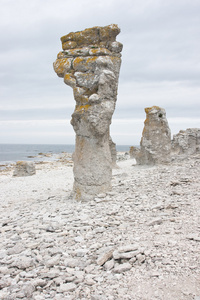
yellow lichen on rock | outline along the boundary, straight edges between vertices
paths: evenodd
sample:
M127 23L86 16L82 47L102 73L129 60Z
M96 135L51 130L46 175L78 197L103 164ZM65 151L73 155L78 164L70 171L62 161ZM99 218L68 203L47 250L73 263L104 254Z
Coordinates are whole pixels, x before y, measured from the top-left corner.
M76 57L73 62L73 67L75 71L83 71L83 72L87 71L88 68L87 67L86 61L85 57Z
M24 165L26 163L23 161L18 161L17 160L16 165L21 166L19 165Z
M103 55L107 55L111 56L112 54L108 49L100 47L96 48L93 48L89 50L89 54L92 55L99 55L97 56Z
M62 51L57 54L57 59L61 59L64 58L64 53Z
M91 94L91 91L89 89L81 87L75 87L77 86L73 87L73 89L74 97L78 105L83 105L88 104L89 99L88 99Z
M73 62L73 66L80 63L85 60L85 58L80 56L81 57L76 57Z
M88 56L86 57L76 57L73 62L73 67L75 71L80 71L85 72L91 70L93 70L95 67L95 63L98 57L99 56L94 56L90 57Z
M76 105L75 112L82 113L88 110L91 106L90 104L86 104L84 105Z
M88 104L88 100L89 102L88 97L88 96L81 94L83 95L80 94L76 94L78 95L74 96L76 101L78 104L79 105L84 105Z
M68 73L67 72L64 76L64 82L68 85L72 87L74 87L76 85L76 81L72 74Z
M146 114L147 114L154 109L158 110L162 109L158 106L151 106L153 107L149 107L145 108L145 110Z
M82 31L72 32L62 37L61 38L62 45L64 50L67 49L72 49L78 47L76 46L81 46L81 47L89 45L98 45L102 42L113 41L115 41L116 37L120 32L120 30L116 24L112 24L104 27L100 27L96 26L97 27L88 28Z
M108 41L109 39L109 28L110 27L106 26L102 28L100 28L100 40L103 41Z
M76 201L81 201L81 192L80 188L76 187L74 189L74 197Z
M110 25L103 27L100 28L100 40L102 41L106 41L111 40L109 41L114 41L116 37L120 32L120 31L119 27L115 24L111 24L113 25Z
M150 121L149 114L154 110L159 111L162 109L158 106L151 106L153 107L149 107L145 108L146 116L146 118L144 122L145 125L148 125ZM143 133L143 136L146 131L146 128L148 127L144 127L142 135ZM152 121L151 122L152 124ZM153 127L153 124L152 125Z
M81 48L69 49L68 50L63 52L63 54L71 57L72 55L72 57L83 56L81 55L85 56L89 54L89 48L85 47Z
M92 57L88 57L86 61L86 62L89 66L95 62L98 58L98 56L94 56Z
M64 50L73 49L77 47L77 43L73 41L68 41L62 44L62 49Z
M121 63L121 59L120 58L115 56L111 56L110 58L114 66L117 67L117 66L120 67Z
M60 58L62 59L58 59L54 62L53 66L55 71L59 77L64 77L64 72L68 72L71 68L71 64L72 60L71 58Z
M68 41L74 40L74 32L70 32L70 33L66 35L61 37L61 42L64 43Z
M89 28L82 31L78 32L75 33L75 40L78 45L83 45L98 44L100 42L99 37L99 32L98 27L92 27L94 28Z

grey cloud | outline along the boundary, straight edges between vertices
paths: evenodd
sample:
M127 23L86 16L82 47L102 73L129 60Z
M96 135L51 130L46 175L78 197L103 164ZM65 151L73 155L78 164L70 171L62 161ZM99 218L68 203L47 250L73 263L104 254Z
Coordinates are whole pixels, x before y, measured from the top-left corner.
M21 109L4 109L0 110L0 119L1 121L10 120L50 120L59 119L61 120L69 118L70 114L70 111L73 112L73 108L72 107L62 106L64 107L54 108L41 108Z
M121 29L121 34L116 38L125 45L122 52L122 63L120 75L118 100L114 118L122 119L144 117L144 107L152 105L159 105L165 108L169 117L186 116L196 117L200 114L199 90L200 82L200 19L199 15L200 7L200 0L179 0L175 1L143 0L104 0L100 1L84 0L71 1L65 0L47 0L21 1L10 0L2 3L1 8L0 33L1 37L0 52L0 106L2 110L0 118L7 119L31 119L38 118L51 120L55 114L57 119L64 118L70 118L74 105L72 89L64 85L61 79L57 77L53 70L52 64L61 48L60 37L72 31L80 30L94 26L103 26L113 23L117 23Z
M125 119L123 120L130 119L140 119L145 120L146 116L146 114L143 107L142 107L138 104L131 104L133 105L129 105L129 111L125 108L123 108L123 105L118 105L115 112L113 117L116 119ZM184 117L190 116L190 118L195 118L200 120L199 115L199 110L194 110L194 108L192 107L187 107L175 105L173 107L170 103L170 105L165 105L166 115L167 113L167 118L186 118ZM158 103L151 103L151 105L148 106L150 106L156 105ZM149 105L145 106L145 107L149 107L147 106Z

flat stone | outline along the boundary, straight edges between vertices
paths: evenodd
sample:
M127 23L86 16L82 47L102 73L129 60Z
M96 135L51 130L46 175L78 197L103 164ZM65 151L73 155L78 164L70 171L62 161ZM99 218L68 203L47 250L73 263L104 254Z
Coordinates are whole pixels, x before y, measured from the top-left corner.
M8 267L4 266L3 266L1 267L0 268L0 274L1 274L5 275L9 273L9 271Z
M101 266L111 258L113 254L113 249L112 249L110 250L109 250L101 255L97 260L97 264Z
M113 252L113 258L117 260L120 259L130 259L134 257L140 253L138 250L127 252L121 253L123 252L118 252L117 250Z
M140 254L139 253L136 257L139 262L142 263L144 262L146 258L145 255Z
M59 265L60 261L60 256L55 256L57 257L54 257L51 259L45 262L45 263L47 267L51 267Z
M83 257L87 254L88 250L89 249L79 249L75 250L76 255L79 257Z
M74 291L77 287L77 285L73 283L64 283L66 284L61 284L59 288L59 292L63 293L64 292L70 292Z
M159 277L160 275L160 273L156 271L153 271L150 275L150 277Z
M87 275L84 281L86 284L91 286L95 284L96 284L96 282L93 278L93 276L89 275Z
M47 283L45 280L41 279L35 279L30 283L32 283L34 287L39 287L37 286L44 287Z
M108 261L104 264L106 270L108 270L108 271L114 268L114 259L112 259Z
M10 286L11 282L11 279L9 278L5 279L1 279L0 282L0 289L2 289L6 287Z
M74 238L74 240L75 242L80 243L84 241L84 238L82 236L78 236Z
M102 194L98 194L97 197L100 198L105 198L106 197L106 193L100 193Z
M162 219L158 217L159 218L156 218L152 220L148 223L148 227L149 226L159 225L162 224L163 220Z
M13 267L16 267L20 269L26 269L33 266L34 265L33 260L32 258L24 256L19 256L21 257L16 258L12 264Z
M24 248L23 244L19 243L20 244L17 244L13 247L8 250L8 255L18 254L24 251L25 250L25 246Z
M66 258L64 261L64 265L68 267L73 268L78 267L80 263L79 259L71 258Z
M35 290L35 286L31 283L26 283L26 284L22 286L22 293L24 293L24 296L28 298L30 298L33 294L33 293Z
M47 273L42 275L42 278L48 278L52 279L58 277L59 277L60 273L60 271L56 269L54 270L53 268L51 271L47 272Z
M122 263L124 264L120 264L116 266L115 265L114 272L117 273L122 273L127 271L131 269L132 267L133 266L129 263Z
M134 251L138 249L139 245L137 244L132 244L128 245L122 246L117 249L119 253L120 251L121 253L124 252Z

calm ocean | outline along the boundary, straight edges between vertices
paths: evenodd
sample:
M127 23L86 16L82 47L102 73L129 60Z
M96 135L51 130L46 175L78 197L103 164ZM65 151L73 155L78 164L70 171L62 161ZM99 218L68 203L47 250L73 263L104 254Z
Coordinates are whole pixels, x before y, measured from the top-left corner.
M39 158L33 156L38 156L39 153L47 153L58 154L63 152L72 153L73 153L75 147L74 145L54 144L0 144L0 164L6 164L18 161L19 160L26 160L28 161L45 160L45 158L46 157ZM129 151L130 146L126 145L117 145L117 151ZM49 158L46 158L47 159L49 160Z

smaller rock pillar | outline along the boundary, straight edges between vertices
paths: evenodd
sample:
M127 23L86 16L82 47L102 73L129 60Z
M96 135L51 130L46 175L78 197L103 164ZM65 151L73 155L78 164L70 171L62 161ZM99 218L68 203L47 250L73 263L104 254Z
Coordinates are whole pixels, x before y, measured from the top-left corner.
M136 160L138 164L146 165L165 164L170 163L171 159L171 132L166 117L166 113L164 109L157 106L153 106L145 109L146 115L146 119L144 123L144 127L140 144L140 152L136 154Z

